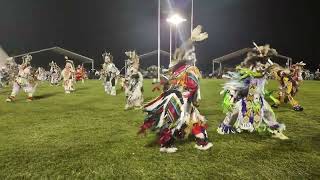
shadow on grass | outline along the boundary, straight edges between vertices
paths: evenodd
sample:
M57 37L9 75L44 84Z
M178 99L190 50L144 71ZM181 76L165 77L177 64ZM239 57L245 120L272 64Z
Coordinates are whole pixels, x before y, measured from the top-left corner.
M116 92L117 95L123 94L124 92L125 91L121 89L117 89Z
M8 95L6 94L10 95L10 92L12 92L7 90L5 91L1 91L1 88L0 90L0 94Z
M75 91L76 92L81 92L81 91L89 89L88 87L78 87L80 88L76 88Z
M193 135L189 135L188 137L180 139L176 138L174 142L174 145L181 146L182 146L186 144L195 143L196 141L195 137ZM157 137L152 141L145 145L145 147L149 148L160 147L160 145L158 141L158 134Z
M34 96L34 99L37 100L44 99L54 96L58 94L61 94L63 92L52 92L54 93L49 93L37 96Z
M154 140L145 145L145 147L149 148L160 147L159 143L158 143L157 139L154 139Z
M201 112L203 114L207 117L207 116L218 115L222 115L220 114L224 115L223 114L221 110L209 110L211 109L207 110L208 109L202 109ZM223 120L224 119L220 120L223 121Z
M144 99L144 103L147 103L153 100L155 98L153 97L147 97Z
M281 104L279 107L276 108L272 107L273 110L277 112L295 112L293 109L293 108L290 104L286 103ZM270 105L273 103L269 102Z

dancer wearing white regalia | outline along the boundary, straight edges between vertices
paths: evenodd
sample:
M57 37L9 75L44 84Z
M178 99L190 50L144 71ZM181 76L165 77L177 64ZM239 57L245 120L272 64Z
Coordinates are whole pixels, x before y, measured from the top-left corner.
M5 65L6 66L2 67L2 73L3 77L2 78L2 82L6 85L13 84L13 81L14 83L16 77L17 77L19 70L18 65L14 60L13 58L9 58L5 63Z
M68 94L75 90L74 86L75 80L75 70L73 61L68 59L68 57L64 57L66 58L66 64L64 69L62 70L61 75L63 79L63 83L64 89L66 94Z
M36 72L37 78L37 80L41 81L45 81L47 78L47 74L44 68L40 67L39 66Z
M125 53L129 58L128 62L128 66L125 79L125 90L126 100L127 100L125 108L126 110L132 108L141 108L142 104L144 100L143 95L143 76L139 70L139 57L136 53L135 51L130 51Z
M102 66L101 74L101 78L103 81L104 89L106 93L114 96L116 95L116 91L117 77L119 76L120 72L113 62L113 57L110 53L106 53L106 52L102 54L103 60L104 58L104 63Z
M8 76L5 70L5 67L1 67L0 70L0 88L4 87L6 85L6 81Z
M26 55L22 57L23 61L23 63L22 64L18 66L18 73L16 77L14 79L12 92L10 96L5 100L8 102L13 102L17 94L19 93L20 89L22 89L27 93L28 97L27 96L27 101L32 101L35 90L37 85L36 82L36 78L33 72L32 73L32 68L30 64L32 57L31 55Z
M61 71L60 67L53 61L50 64L49 62L50 70L50 84L53 85L58 85L59 81L59 79Z

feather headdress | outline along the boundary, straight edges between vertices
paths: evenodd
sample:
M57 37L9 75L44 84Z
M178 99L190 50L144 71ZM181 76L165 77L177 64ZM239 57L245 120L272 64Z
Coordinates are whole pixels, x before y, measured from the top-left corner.
M75 69L74 62L71 60L66 56L65 57L66 61L66 65L68 65L69 64L74 72Z
M30 64L32 59L32 56L28 54L26 56L25 54L22 58L23 62L23 64Z
M139 69L139 65L140 65L139 61L139 57L137 53L134 51L128 51L124 53L128 56L128 57L132 66L137 69Z
M184 61L183 63L187 63L187 61L195 61L195 49L193 45L194 42L199 42L204 40L208 38L208 33L206 32L202 32L202 26L199 25L195 28L194 28L191 34L191 37L178 48L176 49L171 62L169 66L169 68L171 68L177 65L182 63L182 61Z
M109 57L109 62L113 62L113 56L111 55L112 54L105 51L102 55L103 58L106 63L106 57Z

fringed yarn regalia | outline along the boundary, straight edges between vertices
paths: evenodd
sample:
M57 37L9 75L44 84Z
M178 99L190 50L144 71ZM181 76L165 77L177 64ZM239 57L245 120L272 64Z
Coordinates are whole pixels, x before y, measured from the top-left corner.
M82 65L78 65L77 69L76 70L75 77L76 81L82 81L80 82L84 83L84 81L87 77L86 71L83 65L82 63Z
M289 139L282 133L285 129L285 125L278 122L274 113L270 105L265 99L265 85L267 80L266 76L268 71L273 64L270 58L277 53L274 49L270 49L268 45L264 46L260 46L253 49L253 51L248 53L246 58L242 64L237 67L237 72L229 73L225 76L232 80L224 84L224 90L220 93L224 95L223 102L223 107L226 117L217 129L218 134L240 133L244 131L252 132L257 131L259 132L264 131L270 132L275 138L284 139Z
M192 134L196 141L195 148L202 150L206 150L212 147L212 143L209 142L207 132L207 120L198 110L200 98L200 86L199 82L201 77L199 70L194 64L196 59L193 44L193 42L205 40L209 35L206 33L201 33L201 26L197 26L193 31L190 39L183 43L181 47L177 49L169 68L168 76L163 78L163 81L165 85L164 92L159 96L144 106L144 110L147 114L143 124L140 128L139 133L145 133L147 129L149 129L158 132L158 141L160 145L160 151L162 152L171 153L176 152L175 141L178 139L183 139Z
M303 107L294 98L298 91L300 85L303 80L302 76L302 72L303 66L307 65L301 61L301 62L297 63L293 65L289 68L284 68L276 64L272 67L271 71L271 75L279 82L278 94L278 98L277 99L273 99L275 104L271 105L276 108L282 104L287 102L288 101L291 105L294 111L303 111Z

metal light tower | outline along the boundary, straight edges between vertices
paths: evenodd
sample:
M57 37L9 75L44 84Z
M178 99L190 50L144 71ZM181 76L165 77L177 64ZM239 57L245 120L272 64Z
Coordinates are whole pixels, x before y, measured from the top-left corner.
M160 81L160 44L161 46L160 41L160 13L161 7L160 9L161 4L160 1L162 0L158 0L158 75L157 79L159 83Z
M181 24L181 23L186 21L186 19L181 17L179 14L175 14L173 15L168 18L167 17L167 21L170 25L170 63L171 65L172 55L172 25L176 26L175 27L175 31L177 32L178 25Z
M190 34L192 32L193 28L193 19L194 13L193 15L194 6L194 2L195 1L191 0L191 15L190 20L191 18L190 23L191 29Z

